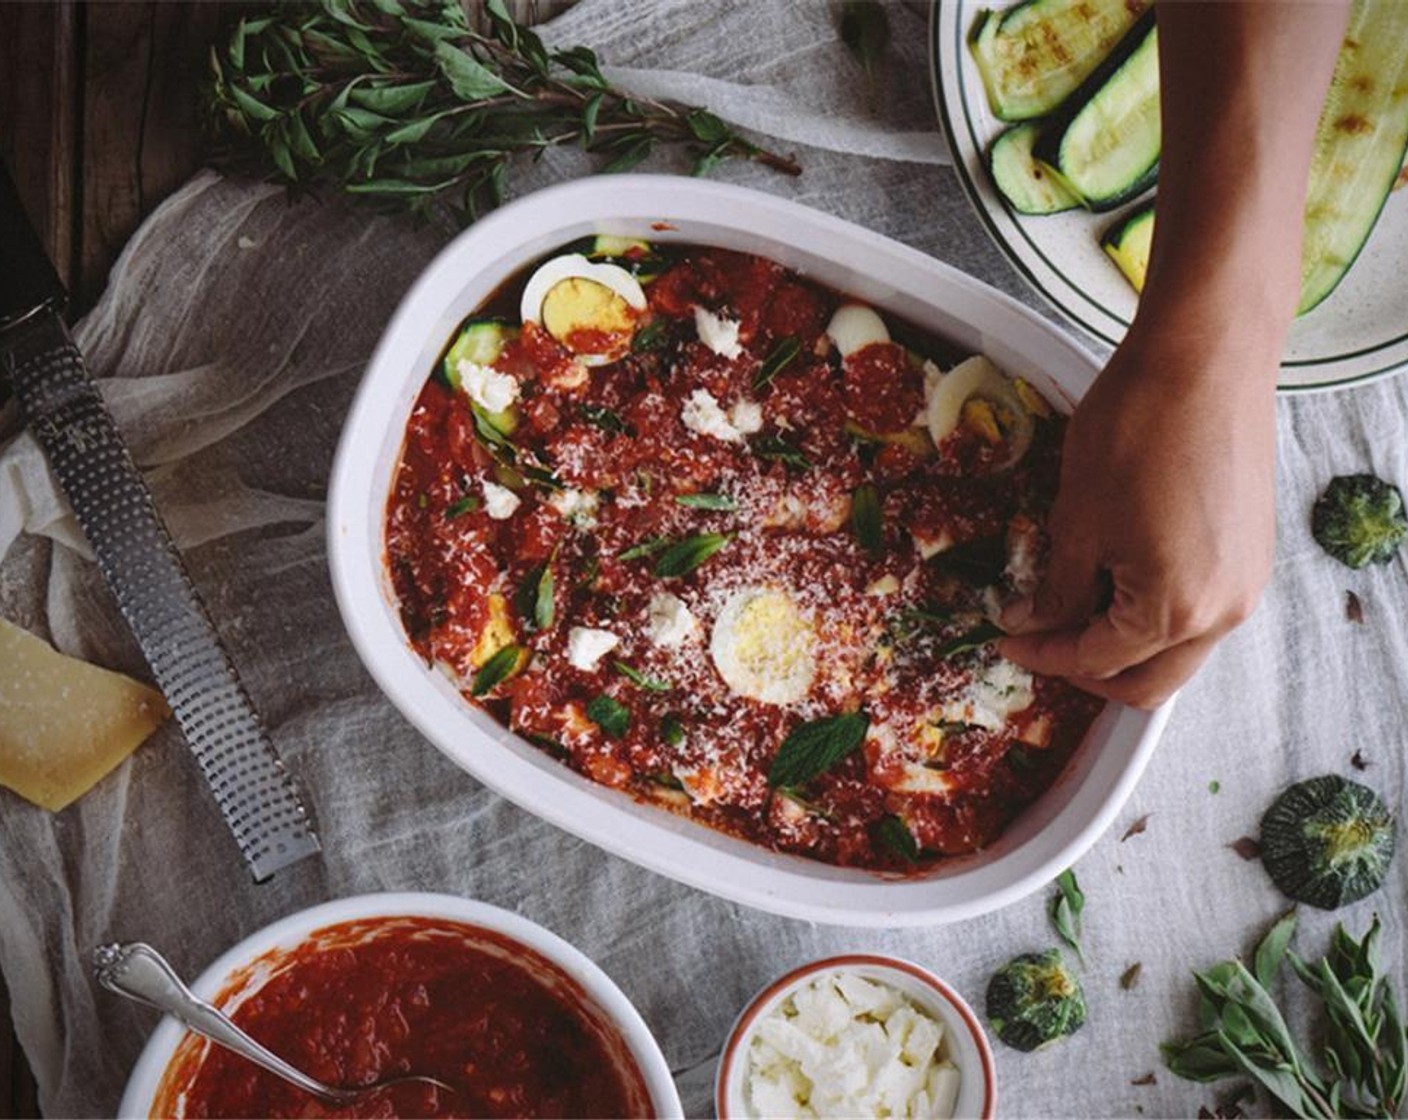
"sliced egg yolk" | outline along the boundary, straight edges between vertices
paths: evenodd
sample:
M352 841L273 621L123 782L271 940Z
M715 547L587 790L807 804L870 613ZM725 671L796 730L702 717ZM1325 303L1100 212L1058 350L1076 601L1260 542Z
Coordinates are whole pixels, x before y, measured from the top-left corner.
M997 465L999 469L1012 466L1024 455L1030 445L1034 430L1033 416L1024 406L1012 381L987 357L977 355L960 363L935 383L929 394L926 409L926 419L931 439L937 448L962 423L992 444L1007 444L1007 452Z
M723 607L712 629L710 652L716 668L731 691L763 703L788 704L805 698L816 675L815 638L813 628L790 595L778 589L753 587L736 592Z
M646 297L638 280L619 265L593 262L578 254L569 254L546 261L526 283L521 303L522 320L535 322L586 365L604 364L622 358L628 352L639 315L646 307Z

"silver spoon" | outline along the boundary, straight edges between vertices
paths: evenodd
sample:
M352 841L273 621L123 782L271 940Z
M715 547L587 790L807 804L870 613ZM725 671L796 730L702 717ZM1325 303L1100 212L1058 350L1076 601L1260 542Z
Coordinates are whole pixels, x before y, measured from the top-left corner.
M142 943L104 945L93 951L97 981L109 990L167 1013L196 1033L240 1055L327 1103L340 1106L355 1103L374 1091L405 1083L415 1083L454 1093L453 1087L435 1078L419 1075L398 1076L351 1088L329 1086L295 1068L246 1034L223 1012L194 995L159 952Z

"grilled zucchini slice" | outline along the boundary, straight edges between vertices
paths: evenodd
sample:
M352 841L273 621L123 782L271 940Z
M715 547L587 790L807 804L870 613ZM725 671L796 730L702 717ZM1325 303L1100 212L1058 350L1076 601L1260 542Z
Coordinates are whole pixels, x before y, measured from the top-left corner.
M1026 0L1005 11L980 11L968 42L983 82L991 109L999 119L1010 121L1030 120L1050 113L1073 92L1131 27L1143 6L1138 0Z
M1044 215L1078 208L1082 201L1063 185L1047 166L1034 158L1032 148L1040 129L1040 122L1023 122L1007 129L996 138L989 151L989 172L998 191L1011 208L1018 213L1029 215Z

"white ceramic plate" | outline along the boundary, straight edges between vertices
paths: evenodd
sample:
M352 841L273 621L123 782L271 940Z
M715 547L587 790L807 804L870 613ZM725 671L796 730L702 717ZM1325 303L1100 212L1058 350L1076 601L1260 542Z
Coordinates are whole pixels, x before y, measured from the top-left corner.
M982 9L993 6L989 0L941 0L932 11L930 57L937 108L961 182L988 231L1012 264L1057 311L1111 347L1123 337L1137 305L1135 293L1099 246L1099 237L1136 203L1104 215L1077 211L1037 217L1013 214L993 187L984 158L990 142L1007 126L992 114L966 39ZM1333 294L1311 312L1296 320L1290 332L1279 383L1283 390L1313 390L1351 385L1395 372L1408 363L1408 241L1408 189L1391 197L1358 259Z
M443 347L461 320L522 266L580 237L601 234L711 245L763 255L938 334L1028 380L1054 401L1075 401L1099 370L1097 361L1052 324L1005 295L908 247L834 217L756 191L687 178L635 175L582 180L535 193L481 220L446 247L404 298L378 346L344 427L329 485L329 548L334 590L350 637L371 674L400 711L449 757L485 784L561 828L662 874L748 905L802 919L860 926L928 925L963 919L1003 906L1042 886L1081 855L1117 815L1153 750L1168 715L1107 706L1055 786L985 852L949 861L923 878L890 878L769 851L589 781L517 736L460 696L446 676L427 667L404 635L385 561L385 508L410 411Z
M524 917L484 903L444 894L405 892L388 892L343 898L294 913L250 935L214 961L190 987L201 999L215 1000L237 974L248 975L246 967L272 951L292 949L306 941L315 931L352 921L406 916L443 919L483 928L516 941L551 961L574 979L620 1033L642 1075L656 1115L667 1120L684 1114L668 1064L644 1020L609 976L570 943ZM132 1071L117 1114L124 1118L149 1117L164 1072L187 1031L168 1015L158 1024ZM234 992L224 1006L232 1007L258 990L266 976L256 972L253 980Z

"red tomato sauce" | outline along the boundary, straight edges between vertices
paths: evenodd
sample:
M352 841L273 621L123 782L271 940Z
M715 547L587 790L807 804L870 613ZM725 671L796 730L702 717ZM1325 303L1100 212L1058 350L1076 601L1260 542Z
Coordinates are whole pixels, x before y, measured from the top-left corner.
M495 368L518 380L517 425L505 445L485 436L467 396L432 376L414 406L386 514L386 558L411 645L477 705L566 764L596 781L767 847L839 864L908 875L990 843L1014 817L1056 781L1103 704L1062 681L1011 677L989 642L954 654L949 647L1020 592L1017 552L1040 553L1042 520L1055 492L1065 418L1043 409L1032 415L1024 455L962 425L936 448L923 421L927 380L966 355L903 322L888 320L892 341L865 345L842 360L825 331L845 296L758 256L673 244L644 252L646 305L626 357L588 369L534 322L509 331ZM721 676L711 639L729 597L750 586L782 590L808 625L816 673L800 700L775 704L734 691ZM777 788L769 776L788 739L801 725L849 714L866 717L866 741L796 788ZM722 538L708 559L679 574L659 568L674 545ZM662 638L653 613L663 596L684 608L694 626L680 642ZM590 666L570 656L573 630L603 632L617 644ZM477 316L516 309L526 274L507 284ZM489 654L509 643L522 652L505 675L486 674ZM512 512L495 517L485 500L500 487L513 492ZM855 509L860 495L871 501L874 520L863 541ZM590 497L590 511L564 504L571 494ZM724 322L737 347L709 337ZM1018 548L1024 525L1038 538Z
M235 1021L266 1047L316 1078L337 1086L354 1087L403 1073L425 1074L447 1083L454 1091L405 1084L377 1091L349 1110L329 1106L222 1048L189 1035L178 1049L159 1089L152 1115L172 1115L182 1101L187 1117L627 1117L653 1115L644 1082L620 1034L580 986L553 963L519 943L482 928L439 919L389 917L322 929L293 950L268 955L236 977L219 1004L269 972L271 976L233 1011Z

